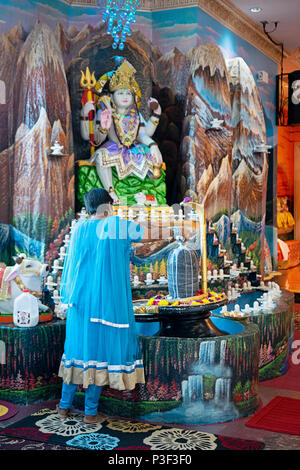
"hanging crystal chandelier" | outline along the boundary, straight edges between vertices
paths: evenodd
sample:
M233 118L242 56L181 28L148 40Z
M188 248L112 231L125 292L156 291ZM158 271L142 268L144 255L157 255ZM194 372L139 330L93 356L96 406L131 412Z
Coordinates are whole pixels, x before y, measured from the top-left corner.
M107 23L107 33L112 35L114 41L112 46L115 50L118 46L120 50L123 50L126 37L132 35L130 30L131 24L136 22L136 11L140 6L140 0L100 0L98 3L102 10L102 18L104 23Z

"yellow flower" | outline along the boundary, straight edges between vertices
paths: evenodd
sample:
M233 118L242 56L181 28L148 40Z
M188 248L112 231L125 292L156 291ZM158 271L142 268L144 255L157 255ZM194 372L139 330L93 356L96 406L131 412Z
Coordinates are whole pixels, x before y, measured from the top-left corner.
M157 304L163 306L169 305L168 301L164 300L162 300Z
M153 305L154 302L154 298L152 298L148 300L147 305Z

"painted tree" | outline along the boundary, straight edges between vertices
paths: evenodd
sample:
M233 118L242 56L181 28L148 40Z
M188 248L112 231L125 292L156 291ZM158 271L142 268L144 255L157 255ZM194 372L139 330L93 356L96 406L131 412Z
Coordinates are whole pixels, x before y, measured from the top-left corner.
M268 347L266 353L266 361L269 362L274 359L273 349L271 345L271 341L269 341Z
M162 275L166 277L167 274L166 263L164 259L162 259L160 264L159 273Z
M57 217L55 217L52 224L51 233L51 239L52 239L57 235L59 228L59 222Z
M18 390L23 390L24 388L25 383L19 370L15 380L15 389Z

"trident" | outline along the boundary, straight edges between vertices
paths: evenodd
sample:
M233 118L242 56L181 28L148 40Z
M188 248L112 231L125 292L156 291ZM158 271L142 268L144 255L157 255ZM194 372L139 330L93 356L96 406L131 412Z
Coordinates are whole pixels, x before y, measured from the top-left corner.
M93 71L92 75L89 69L90 68L86 67L86 74L81 70L80 86L85 89L85 91L81 102L94 101L93 93L93 89L97 82ZM92 109L88 114L89 125L90 145L90 152L92 156L95 149L93 124L94 112Z

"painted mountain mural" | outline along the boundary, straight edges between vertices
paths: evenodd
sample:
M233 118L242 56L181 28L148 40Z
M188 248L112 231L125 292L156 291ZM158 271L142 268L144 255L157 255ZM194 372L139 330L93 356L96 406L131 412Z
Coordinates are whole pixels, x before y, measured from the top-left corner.
M57 234L61 221L71 217L74 205L74 168L73 141L71 123L71 106L62 53L53 32L46 24L37 22L26 38L20 25L9 33L2 41L6 46L7 55L0 65L0 74L6 85L9 105L7 109L8 131L8 146L0 154L1 175L6 175L9 187L5 187L0 190L1 200L9 210L0 221L12 224L19 230L30 237L44 243ZM63 146L63 156L59 157L51 156L51 147L56 140ZM13 71L5 73L5 68L10 59L10 52L14 52L15 61Z
M146 100L151 95L158 98L162 106L162 118L154 137L158 143L167 166L167 176L172 203L181 201L185 195L204 204L207 216L211 218L218 228L218 237L223 245L230 237L230 214L242 212L244 220L255 221L256 231L251 224L249 243L260 235L264 225L265 190L267 174L267 154L254 152L256 145L267 142L261 104L254 80L245 62L240 58L225 62L220 48L213 43L203 43L184 54L176 47L163 55L140 31L135 31L126 42L123 54L137 69L136 78L142 90L143 101L140 110L146 119L150 115ZM57 235L73 212L74 204L74 161L89 158L89 144L80 138L80 102L82 95L79 85L81 71L88 66L97 78L116 67L111 47L112 39L107 35L103 22L93 26L87 24L80 31L72 24L67 30L59 23L52 29L44 23L37 22L28 35L20 23L8 33L0 35L0 78L6 85L7 103L0 110L8 129L0 132L0 221L13 225L20 231L46 244ZM64 148L64 157L50 157L50 148L56 139Z
M155 69L155 77L157 81L161 87L169 87L174 90L185 97L188 78L189 74L187 72L190 68L190 55L186 55L182 54L180 50L175 48L169 52L162 55L156 60L154 65Z
M181 150L182 166L182 183L184 187L183 192L185 196L189 196L193 199L204 205L207 217L217 220L225 213L229 216L231 205L231 169L232 165L231 142L232 138L231 109L228 74L221 50L214 43L203 43L194 52L191 60L190 73L187 88ZM218 123L219 127L213 124Z
M267 141L265 121L258 91L251 71L242 58L236 58L226 61L229 75L232 105L233 145L232 188L232 213L231 220L235 225L237 213L240 219L248 219L247 225L239 228L238 232L247 249L248 254L252 257L255 263L259 265L259 259L263 259L261 254L269 252L264 234L268 168L267 151L259 145L266 145ZM265 271L271 270L266 268L267 265L265 261ZM255 223L250 223L249 219Z
M257 151L257 146L267 143L265 121L258 91L251 71L245 62L242 58L236 58L227 61L227 65L230 83L232 106L233 148L232 182L233 194L232 206L234 211L239 209L248 216L261 219L265 211L267 175L268 169L267 155L265 151Z

